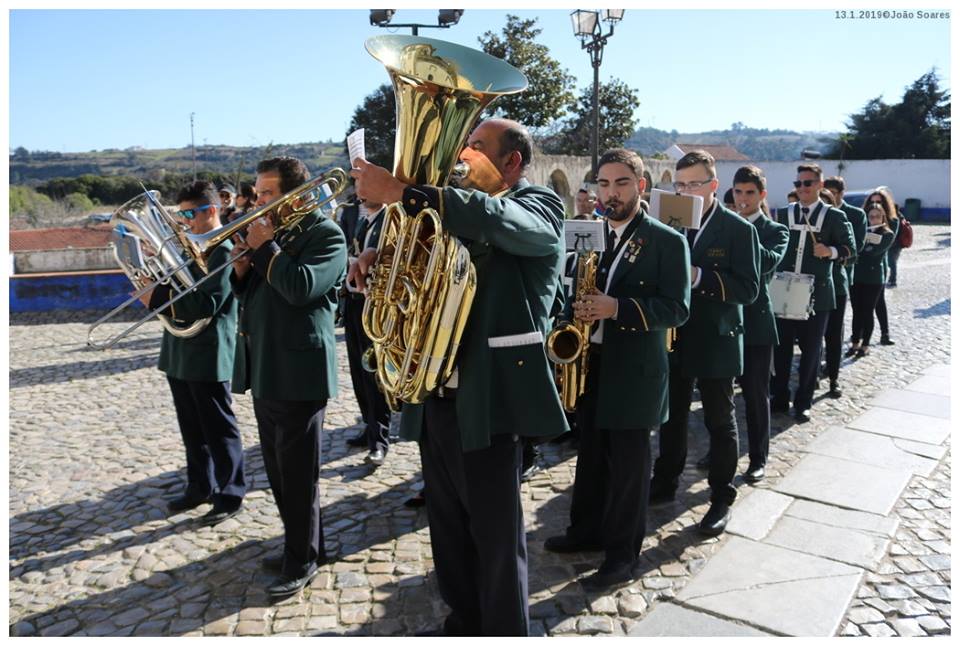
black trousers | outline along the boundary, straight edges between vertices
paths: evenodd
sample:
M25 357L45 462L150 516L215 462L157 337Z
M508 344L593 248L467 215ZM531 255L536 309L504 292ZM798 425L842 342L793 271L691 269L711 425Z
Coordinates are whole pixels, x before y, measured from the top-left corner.
M306 575L311 564L322 562L326 559L318 485L321 459L321 433L327 401L285 401L261 399L255 397L253 401L265 467L284 528L284 552L283 575L298 578Z
M877 300L875 308L877 321L880 327L882 337L889 337L889 326L888 313L885 298L885 285L880 285L879 296Z
M419 443L433 558L441 597L452 610L445 623L444 632L448 635L527 635L529 630L527 548L520 494L519 472L521 455L520 442L513 435L495 435L487 448L466 452L462 450L454 400L429 397L425 403L425 427Z
M213 495L216 502L230 506L238 505L246 492L241 437L232 408L232 399L229 382L208 382L186 381L167 376L186 453L187 486L185 496L203 498Z
M700 392L705 422L710 438L709 446L710 458L708 481L711 488L711 503L733 504L737 493L733 483L738 457L738 437L733 396L733 377L721 378L697 378L696 382ZM679 357L675 357L676 352L670 355L669 402L669 420L660 427L660 454L655 463L651 487L658 490L675 491L679 484L679 478L685 466L687 456L689 416L695 378L682 376Z
M770 427L770 414L769 387L773 349L773 345L744 345L744 371L741 377L741 390L744 401L749 451L750 467L763 467L766 463L769 451Z
M874 319L873 315L885 286L881 284L873 284L855 283L852 288L852 294L853 314L851 340L855 343L861 343L865 345L869 345L874 327Z
M776 323L780 342L774 352L774 365L775 373L771 381L772 398L779 403L790 402L789 381L793 359L794 341L796 339L800 347L801 354L798 377L798 385L793 401L796 410L808 410L812 404L823 341L830 311L819 311L805 321L776 318Z
M836 297L836 308L829 313L825 334L825 351L828 376L832 383L838 380L840 365L842 357L843 335L844 320L848 297L839 293Z
M571 521L566 533L573 541L601 544L605 552L605 564L614 565L633 563L640 553L645 532L651 473L650 428L612 430L599 428L594 425L599 385L600 352L592 351L590 358L586 390L577 403L577 418L581 432L570 516Z
M383 394L378 388L375 375L363 369L361 362L362 354L373 345L362 328L362 314L364 297L353 294L347 294L344 301L343 321L350 372L355 395L363 418L368 446L371 451L377 448L387 451L389 444L390 411Z

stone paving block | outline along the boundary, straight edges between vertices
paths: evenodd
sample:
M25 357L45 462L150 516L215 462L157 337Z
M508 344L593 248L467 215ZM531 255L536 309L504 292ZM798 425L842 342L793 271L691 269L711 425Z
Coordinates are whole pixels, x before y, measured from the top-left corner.
M884 515L888 514L911 478L911 472L892 470L826 456L811 454L803 458L773 489L785 494L840 506Z
M860 581L862 570L848 565L778 547L733 536L708 562L702 571L678 594L677 599L688 607L700 608L714 614L739 621L749 621L751 625L778 634L796 636L831 636L835 634Z
M808 520L831 526L852 529L880 536L893 538L899 523L896 519L876 514L850 510L806 500L796 500L785 512L786 516Z
M908 470L917 475L929 476L939 461L917 455L906 450L893 438L860 431L837 428L831 428L816 437L805 449L810 453L834 457L891 469Z
M767 489L755 489L734 505L732 518L728 524L726 531L731 534L738 535L754 540L759 540L763 539L794 500L790 497Z
M888 539L846 528L839 528L815 522L790 517L786 517L779 521L763 542L869 569L873 568L885 554Z
M949 376L944 376L928 374L907 385L906 390L950 397L951 393L951 380Z
M922 415L946 419L950 419L950 398L945 396L895 389L887 389L882 391L871 401L871 405L894 410L910 412Z
M751 627L726 620L670 603L660 603L646 617L635 624L628 634L632 637L654 637L659 636L682 637L740 637L769 636L769 634Z
M847 424L848 428L920 442L937 445L941 444L949 437L951 430L950 420L901 410L893 410L885 408L870 408L863 414Z

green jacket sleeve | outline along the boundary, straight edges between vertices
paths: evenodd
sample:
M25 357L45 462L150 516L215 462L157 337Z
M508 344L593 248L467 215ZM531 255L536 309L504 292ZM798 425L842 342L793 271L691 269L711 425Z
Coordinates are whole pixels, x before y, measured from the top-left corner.
M775 269L781 261L789 243L789 229L772 221L763 229L762 236L758 230L758 236L760 244L760 274L764 275Z
M750 235L732 235L730 246L732 257L729 269L717 270L701 267L702 275L698 286L694 291L697 295L710 299L728 303L745 305L753 302L759 294L760 270L760 243L755 227L744 222L749 227Z
M880 243L876 244L865 244L863 249L860 254L863 259L872 259L881 258L887 253L893 242L896 235L892 232L884 232Z
M276 242L272 240L260 246L253 255L252 262L253 269L290 304L297 306L305 305L320 298L332 288L342 283L347 263L345 237L336 225L328 227L322 220L308 231L309 239L296 257L282 251Z
M836 216L842 216L836 218L830 228L829 232L825 231L822 242L827 245L835 248L838 254L836 260L845 260L856 255L856 243L853 230L846 216L841 209L830 208L827 213L832 213Z

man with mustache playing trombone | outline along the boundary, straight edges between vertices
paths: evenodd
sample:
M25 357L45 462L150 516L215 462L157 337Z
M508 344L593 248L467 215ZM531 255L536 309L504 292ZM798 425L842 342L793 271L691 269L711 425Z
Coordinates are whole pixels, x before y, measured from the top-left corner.
M532 139L524 127L513 121L492 118L475 127L460 158L470 163L469 189L405 184L385 169L358 158L352 171L359 198L386 204L401 202L409 217L428 206L438 211L445 230L466 242L477 273L477 288L457 358L456 387L449 381L418 405L403 404L400 436L419 440L434 563L441 595L451 610L441 631L447 635L528 635L529 625L526 540L520 497L521 436L557 436L568 428L544 349L544 338L562 299L561 275L564 256L562 231L563 203L549 188L531 185L523 176L532 156ZM347 278L361 288L378 252L365 250Z

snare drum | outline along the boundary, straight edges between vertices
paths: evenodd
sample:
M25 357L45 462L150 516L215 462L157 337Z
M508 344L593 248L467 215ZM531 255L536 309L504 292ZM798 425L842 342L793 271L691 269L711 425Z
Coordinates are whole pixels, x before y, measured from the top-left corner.
M769 293L774 315L778 318L793 320L808 320L813 311L813 299L815 276L811 274L805 274L790 272L776 272L769 286Z

